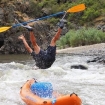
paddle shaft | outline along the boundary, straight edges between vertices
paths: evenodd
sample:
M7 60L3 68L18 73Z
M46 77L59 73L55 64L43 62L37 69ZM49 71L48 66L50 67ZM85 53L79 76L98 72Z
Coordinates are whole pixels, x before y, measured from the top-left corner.
M29 23L37 21L42 20L53 17L58 15L65 14L65 11L61 12L59 12L55 14L50 15L39 18L35 19L25 22L21 23L22 24L19 23L12 26L14 28L19 26L28 24Z
M61 20L63 20L65 17L67 13L68 12L65 12Z
M58 12L58 13L47 16L36 19L25 22L24 22L20 24L21 23L13 25L12 27L22 26L21 25L21 24L26 25L28 23L36 21L45 19L56 16L61 14L65 14L64 15L62 19L64 19L67 13L67 12L71 12L71 13L75 12L79 12L84 10L85 9L85 5L84 4L80 4L71 8L66 11L62 12Z

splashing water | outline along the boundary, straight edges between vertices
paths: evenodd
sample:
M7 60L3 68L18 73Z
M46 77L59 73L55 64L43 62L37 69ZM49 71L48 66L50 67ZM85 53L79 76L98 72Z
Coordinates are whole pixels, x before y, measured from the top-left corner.
M52 83L53 87L53 89L57 91L62 94L70 94L74 92L81 98L82 102L83 105L105 105L105 66L101 64L95 63L91 63L89 64L85 62L92 57L88 56L80 56L74 55L76 56L62 55L57 55L56 61L54 63L51 68L43 70L39 69L40 70L35 70L34 67L34 60L32 60L29 56L25 55L21 57L20 55L11 56L13 57L10 60L10 55L8 56L0 56L0 95L0 105L24 105L24 102L21 100L20 95L20 88L26 81L30 79L35 78L39 81L48 82ZM75 64L80 64L84 65L88 68L87 70L77 69L71 69L70 66Z

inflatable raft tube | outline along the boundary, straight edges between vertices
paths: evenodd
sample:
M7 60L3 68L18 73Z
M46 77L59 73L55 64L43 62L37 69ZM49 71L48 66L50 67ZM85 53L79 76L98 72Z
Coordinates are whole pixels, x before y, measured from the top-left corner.
M69 95L64 95L57 97L53 99L52 97L52 99L48 99L42 98L38 96L33 93L32 92L30 88L33 83L35 83L35 80L34 79L30 79L32 80L28 80L21 88L20 93L21 98L26 104L27 105L81 105L81 99L74 93L73 93Z

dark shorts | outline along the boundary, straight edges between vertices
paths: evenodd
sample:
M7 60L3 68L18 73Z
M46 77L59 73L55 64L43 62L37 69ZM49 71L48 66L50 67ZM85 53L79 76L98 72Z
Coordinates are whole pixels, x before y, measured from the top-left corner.
M32 55L36 63L36 66L42 69L45 69L51 67L51 66L55 60L56 52L56 46L52 47L54 46L48 46L48 47L45 51L41 50L40 50L39 54L35 54L35 52L32 52L31 55L31 57Z

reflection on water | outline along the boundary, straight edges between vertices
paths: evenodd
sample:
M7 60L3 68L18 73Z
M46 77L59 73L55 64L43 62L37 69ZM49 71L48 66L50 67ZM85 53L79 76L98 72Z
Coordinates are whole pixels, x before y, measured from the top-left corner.
M19 61L23 61L31 59L31 56L27 54L28 55L23 54L15 55L13 54L9 55L5 54L7 55L0 55L0 63L6 63L14 61L18 62Z
M21 99L19 94L20 90L20 88L25 82L26 81L30 79L35 78L39 81L51 82L53 86L54 90L55 90L63 94L69 94L75 92L82 100L82 104L85 105L105 105L105 66L101 64L96 63L92 63L88 64L85 62L92 57L86 56L79 56L77 55L71 56L64 54L66 55L57 55L56 61L54 63L51 68L44 70L38 69L40 70L35 70L34 67L35 63L31 56L29 55L0 55L0 100L0 105L25 105L23 101ZM89 70L73 69L69 68L74 64L80 64L85 65L88 69Z

